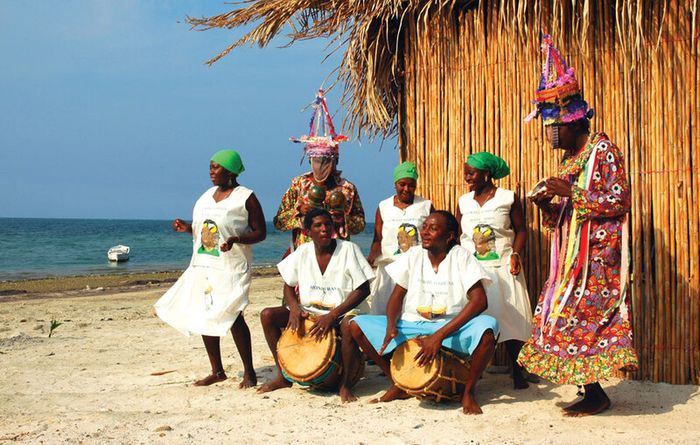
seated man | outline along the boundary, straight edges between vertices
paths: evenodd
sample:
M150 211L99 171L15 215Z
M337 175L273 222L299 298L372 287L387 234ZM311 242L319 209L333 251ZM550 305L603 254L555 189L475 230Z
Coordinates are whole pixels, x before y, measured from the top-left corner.
M277 353L277 344L284 327L297 331L303 326L303 319L311 318L316 321L307 334L320 338L324 337L329 330L336 327L339 319L361 303L369 295L369 281L375 277L372 270L357 245L351 242L332 238L333 226L331 214L326 210L314 208L305 215L303 225L313 242L303 244L278 264L278 269L285 283L283 291L285 306L265 308L261 313L261 321L267 343L277 364L277 374L275 378L261 387L258 392L267 392L293 385L281 374ZM295 292L294 286L298 286L299 294Z
M474 386L493 355L498 327L496 320L488 315L480 315L487 307L487 298L481 282L489 277L471 254L458 244L458 223L451 213L444 211L435 211L425 221L421 232L422 246L414 246L385 269L396 284L387 306L387 315L362 315L343 323L350 326L344 329L352 335L343 337L343 355L350 354L358 345L370 359L377 363L387 375L391 375L387 354L391 352L399 345L414 337L425 336L418 339L421 349L417 356L419 366L425 366L432 362L441 346L471 356L471 365L462 400L463 412L467 414L479 414L483 412L474 397ZM379 400L386 402L399 398L408 398L407 394L394 384ZM344 379L341 383L341 391L350 392ZM433 318L432 314L446 314Z

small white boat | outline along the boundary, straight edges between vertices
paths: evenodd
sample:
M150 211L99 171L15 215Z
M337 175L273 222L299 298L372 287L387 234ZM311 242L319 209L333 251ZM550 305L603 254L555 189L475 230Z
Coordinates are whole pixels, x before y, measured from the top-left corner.
M129 258L130 247L122 245L112 246L108 251L107 256L110 261L120 262L127 261Z

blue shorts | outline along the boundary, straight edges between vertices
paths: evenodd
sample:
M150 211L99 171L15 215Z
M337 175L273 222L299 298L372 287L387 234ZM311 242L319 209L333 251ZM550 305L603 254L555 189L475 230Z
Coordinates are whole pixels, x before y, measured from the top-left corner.
M498 323L494 317L482 314L475 317L442 341L442 346L458 353L471 355L477 347L486 331L491 330L496 337L499 332ZM450 321L444 320L435 322L425 321L412 322L403 320L398 320L397 325L398 335L391 341L385 350L384 354L391 352L399 345L415 337L431 335ZM376 351L380 349L384 341L388 322L385 315L359 315L350 321L356 322Z

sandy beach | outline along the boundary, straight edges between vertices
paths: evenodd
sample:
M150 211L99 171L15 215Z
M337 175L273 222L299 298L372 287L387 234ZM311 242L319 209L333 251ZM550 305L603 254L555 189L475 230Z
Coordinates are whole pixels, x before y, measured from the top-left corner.
M150 308L170 284L153 279L124 287L78 286L84 290L7 292L0 297L0 359L2 374L0 385L0 442L5 443L228 443L465 443L469 444L574 443L696 443L700 433L700 391L698 387L615 380L603 384L614 402L611 410L600 416L575 419L562 418L559 407L574 399L576 388L541 383L521 392L513 390L509 376L486 374L477 387L478 397L485 414L481 416L463 416L458 404L435 404L414 399L372 406L368 401L381 393L388 383L375 366L368 367L365 377L355 389L360 402L343 405L335 394L311 392L298 386L263 395L237 388L243 371L231 338L221 343L229 381L208 387L193 387L190 383L210 371L200 337L186 338L153 316ZM252 330L255 363L260 383L271 377L273 361L264 340L258 317L262 308L280 302L281 280L273 275L254 278L251 304L244 314ZM47 337L52 319L62 323Z

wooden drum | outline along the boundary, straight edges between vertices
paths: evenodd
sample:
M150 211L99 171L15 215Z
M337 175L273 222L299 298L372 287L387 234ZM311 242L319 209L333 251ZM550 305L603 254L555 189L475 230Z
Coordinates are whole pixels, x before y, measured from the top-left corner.
M277 356L282 373L287 380L316 389L327 390L337 390L340 382L341 373L343 369L340 346L340 338L335 329L330 330L322 339L318 340L305 334L314 324L314 320L306 319L300 332L294 332L288 329L283 332L277 344ZM348 383L351 387L360 379L364 371L364 360L360 357L352 367Z
M464 392L465 383L467 379L470 367L469 363L456 355L442 348L429 366L419 367L415 358L420 349L419 344L414 338L397 347L391 359L391 377L397 386L412 396L434 400L438 403L444 399L460 401Z

